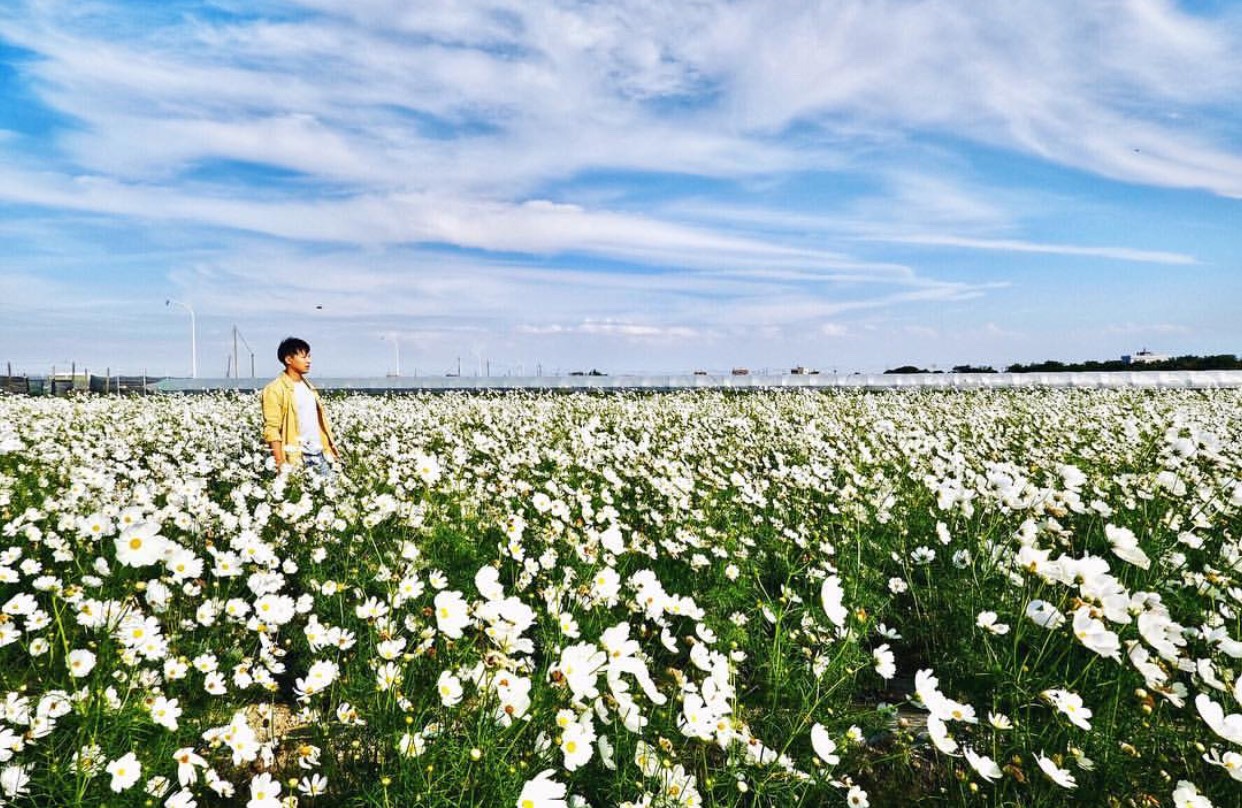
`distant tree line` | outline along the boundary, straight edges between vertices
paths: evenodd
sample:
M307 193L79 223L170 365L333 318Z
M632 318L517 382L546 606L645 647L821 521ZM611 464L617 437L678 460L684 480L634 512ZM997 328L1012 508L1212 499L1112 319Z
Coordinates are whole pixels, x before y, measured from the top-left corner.
M1121 360L1091 361L1080 363L1065 363L1053 360L1025 365L1015 364L1008 367L1006 372L1015 373L1042 372L1073 372L1191 370L1242 370L1242 361L1237 356L1228 354L1205 356L1185 355L1157 361L1128 363Z
M1101 361L1094 360L1078 363L1069 363L1053 360L1027 364L1016 363L1007 367L1004 372L1015 373L1143 371L1180 370L1242 370L1242 359L1230 353L1206 356L1185 355L1158 361L1128 363L1120 359ZM931 370L911 365L904 365L884 371L888 374L945 373L940 370ZM952 368L951 373L997 373L995 369L989 366L956 365Z

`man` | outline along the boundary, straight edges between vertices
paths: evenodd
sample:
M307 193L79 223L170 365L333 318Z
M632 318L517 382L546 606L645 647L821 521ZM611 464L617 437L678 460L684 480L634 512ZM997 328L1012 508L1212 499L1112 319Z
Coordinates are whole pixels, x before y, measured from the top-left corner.
M318 393L305 377L311 367L310 346L303 340L291 336L280 343L277 354L285 370L262 391L263 439L268 443L278 467L299 460L308 468L330 478L334 473L329 461L339 457Z

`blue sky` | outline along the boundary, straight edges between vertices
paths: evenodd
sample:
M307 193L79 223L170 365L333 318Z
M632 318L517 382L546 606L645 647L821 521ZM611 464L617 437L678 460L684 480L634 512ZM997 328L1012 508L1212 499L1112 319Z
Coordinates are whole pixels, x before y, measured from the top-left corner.
M1165 354L1242 352L1242 3L1104 0L748 2L365 0L9 0L0 11L0 361L35 374L54 366L189 375L189 315L164 300L185 301L197 311L199 376L223 376L236 325L256 352L259 375L276 373L275 343L290 333L310 340L318 376L379 375L395 370L397 343L403 373L476 372L673 371L805 367L870 372L905 363L933 366L1111 358L1146 347Z

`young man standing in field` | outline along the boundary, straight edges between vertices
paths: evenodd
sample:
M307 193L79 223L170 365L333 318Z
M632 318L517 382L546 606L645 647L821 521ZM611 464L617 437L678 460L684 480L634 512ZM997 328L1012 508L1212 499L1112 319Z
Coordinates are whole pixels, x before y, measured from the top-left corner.
M269 446L278 467L300 459L306 467L329 478L335 473L329 461L339 457L318 393L305 377L311 367L310 346L303 340L290 336L279 344L277 355L285 370L262 390L263 439Z

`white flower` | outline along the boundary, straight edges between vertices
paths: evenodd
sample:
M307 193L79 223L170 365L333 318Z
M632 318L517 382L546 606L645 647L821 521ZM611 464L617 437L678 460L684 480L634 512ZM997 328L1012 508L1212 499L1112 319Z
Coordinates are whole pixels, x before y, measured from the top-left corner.
M957 743L950 735L946 724L937 714L933 713L928 716L927 723L928 734L933 743L940 752L949 755L956 755L959 747Z
M1083 729L1090 730L1091 725L1089 720L1092 716L1092 711L1084 706L1083 701L1079 695L1063 689L1047 689L1040 694L1068 718L1075 725Z
M320 774L314 773L301 779L298 784L298 790L305 795L313 797L325 794L327 789L328 783L327 778Z
M836 744L831 739L823 726L817 722L811 727L811 737L812 747L818 757L827 765L834 766L840 762L839 756L835 754Z
M829 620L839 628L844 627L848 612L842 604L844 593L839 577L835 575L831 575L822 582L821 589L821 600L823 609Z
M66 658L66 662L70 675L75 678L81 678L87 676L93 669L96 663L96 655L88 649L78 649L70 652Z
M178 765L178 781L183 788L193 784L197 781L197 768L205 768L209 765L206 760L194 752L193 748L187 747L176 750L172 756Z
M575 699L582 701L588 701L597 697L599 693L597 686L598 675L609 661L607 654L592 643L580 643L563 649L559 662L555 669L563 676Z
M993 782L1002 776L1002 771L996 762L987 756L977 754L969 747L963 747L962 750L967 760L973 769L984 779L990 782Z
M1222 707L1205 694L1199 694L1195 699L1195 704L1202 718L1213 731L1222 738L1236 745L1242 746L1242 714L1235 713L1225 716Z
M382 692L386 692L397 686L401 683L403 677L401 668L392 661L381 664L376 671L376 679L377 689Z
M873 650L873 658L877 674L886 680L892 679L896 672L895 657L888 644L884 644Z
M154 522L146 521L125 529L114 541L117 559L122 564L135 568L154 564L162 559L168 541L159 534L160 526Z
M590 713L586 713L580 720L569 723L564 729L561 736L559 745L564 756L564 768L568 771L573 771L588 763L593 754L595 737L595 732Z
M1074 635L1084 646L1103 657L1120 660L1120 639L1116 634L1107 628L1103 622L1093 616L1091 612L1091 607L1084 605L1075 610L1072 624Z
M469 608L461 592L453 591L439 591L434 600L434 607L438 630L447 637L454 639L460 639L463 635L463 629L470 623Z
M178 729L178 718L182 715L182 710L178 704L178 699L168 699L163 696L157 696L151 704L150 710L153 721L171 731Z
M183 787L182 789L170 795L164 804L164 808L197 808L197 801L195 800L193 792Z
M105 771L112 776L110 787L114 792L119 793L133 786L141 776L142 766L134 754L130 752L108 764Z
M541 772L534 778L524 785L516 803L516 808L567 808L567 803L565 797L567 789L564 785L552 780L553 771L549 769Z
M1027 606L1025 612L1027 617L1040 626L1051 630L1057 628L1065 622L1065 616L1050 603L1042 600L1033 600Z
M1175 808L1213 808L1213 803L1205 796L1199 793L1197 787L1188 781L1179 780L1172 796Z
M463 687L460 679L450 671L446 670L440 674L437 684L437 690L442 704L447 707L456 706L463 698Z
M1203 759L1210 764L1222 767L1236 781L1242 781L1242 754L1230 751L1226 751L1222 756L1215 749L1209 754L1203 755Z
M1112 545L1112 550L1114 554L1126 561L1145 570L1150 567L1150 559L1139 546L1135 534L1127 528L1106 524L1105 529L1106 537Z
M1043 771L1053 782L1062 787L1068 789L1072 789L1076 787L1076 781L1069 771L1058 766L1052 760L1045 757L1041 753L1036 755L1036 762Z
M281 808L282 803L279 797L282 788L280 782L272 777L269 773L264 772L255 776L250 783L251 798L246 804L246 808Z
M494 566L486 565L477 570L474 580L476 588L486 601L499 600L504 598L504 588L499 582L499 572Z
M989 611L983 611L977 616L976 625L982 629L996 635L1003 635L1009 632L1010 627L1006 624L997 622L998 616L995 612Z
M7 798L14 799L27 795L30 781L29 770L27 766L9 765L0 771L0 789Z

